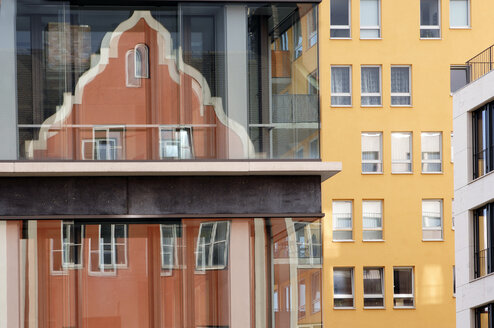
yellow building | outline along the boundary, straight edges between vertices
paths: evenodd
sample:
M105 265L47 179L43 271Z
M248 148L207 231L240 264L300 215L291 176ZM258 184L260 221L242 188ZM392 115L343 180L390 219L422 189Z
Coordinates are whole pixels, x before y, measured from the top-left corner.
M377 0L323 0L319 7L319 47L321 110L321 149L322 161L337 158L343 163L342 173L323 183L324 239L323 293L325 299L323 315L325 327L455 327L454 264L454 230L452 217L453 165L451 154L452 120L452 100L450 86L450 75L454 77L453 84L463 84L468 72L462 66L472 56L494 43L494 27L489 19L494 9L494 2L462 0L381 1Z

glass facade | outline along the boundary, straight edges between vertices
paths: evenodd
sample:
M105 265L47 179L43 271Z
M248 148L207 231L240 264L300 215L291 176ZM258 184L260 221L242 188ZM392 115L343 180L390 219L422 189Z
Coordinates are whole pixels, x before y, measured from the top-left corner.
M72 2L29 0L17 3L16 23L16 76L11 78L17 89L17 108L7 109L16 112L17 132L8 142L16 143L17 155L13 160L106 160L297 159L319 158L319 101L317 43L317 7L309 3L254 4L156 3L151 6L77 5Z
M322 324L321 268L322 262L320 220L280 218L272 219L172 219L149 222L106 220L81 220L77 221L53 220L20 220L0 221L9 234L5 242L9 250L7 260L12 269L8 271L9 283L16 287L9 291L8 314L24 318L24 326L55 327L262 327L318 326Z

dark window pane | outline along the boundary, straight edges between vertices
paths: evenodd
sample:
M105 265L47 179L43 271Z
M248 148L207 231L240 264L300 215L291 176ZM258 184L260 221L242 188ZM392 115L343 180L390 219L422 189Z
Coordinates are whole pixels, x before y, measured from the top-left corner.
M348 0L331 0L330 8L331 12L330 23L332 25L349 25L349 11L348 13L349 5Z

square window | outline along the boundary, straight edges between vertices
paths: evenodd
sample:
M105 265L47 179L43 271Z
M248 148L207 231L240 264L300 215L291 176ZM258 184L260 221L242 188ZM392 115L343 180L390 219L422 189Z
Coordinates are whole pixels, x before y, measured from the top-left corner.
M361 66L361 107L372 107L381 106L381 66Z
M469 0L450 0L450 28L470 28L470 5Z
M391 145L392 173L412 173L412 132L395 132L391 134Z
M360 39L376 39L381 37L380 18L380 0L360 0Z
M382 132L366 132L361 134L362 152L362 173L382 173Z
M351 87L351 66L331 66L331 106L352 106Z
M422 220L423 240L443 240L442 214L442 200L422 200Z
M350 0L331 0L330 5L330 38L350 38Z
M354 295L353 272L353 268L334 268L333 271L334 302L334 308L354 308Z
M333 241L338 241L353 240L353 231L352 212L352 201L333 201L332 215L333 219Z
M395 267L393 271L393 275L394 293L393 297L394 301L394 308L409 308L414 307L414 291L413 268L411 267Z
M363 241L378 240L383 240L383 225L382 204L382 200L366 200L362 202L362 213L363 235Z
M441 37L440 24L440 17L439 0L420 0L420 38L431 38L436 39Z
M391 106L411 106L411 66L391 66Z
M442 173L442 132L422 132L421 136L422 158L422 173Z
M384 276L382 267L374 268L364 267L363 272L364 299L364 308L384 308Z

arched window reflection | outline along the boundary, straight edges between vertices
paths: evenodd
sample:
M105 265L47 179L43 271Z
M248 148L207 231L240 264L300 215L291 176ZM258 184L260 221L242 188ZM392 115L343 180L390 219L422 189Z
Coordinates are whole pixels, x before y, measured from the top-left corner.
M126 86L129 87L139 87L141 84L139 78L135 77L137 76L135 67L135 50L129 50L126 54Z
M149 78L149 54L148 47L144 44L140 44L136 45L134 50L135 54L135 77L138 78Z

